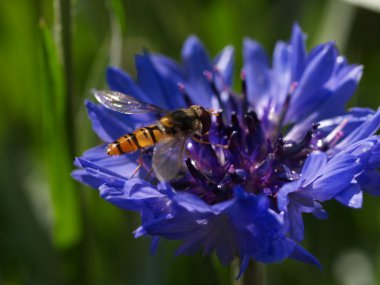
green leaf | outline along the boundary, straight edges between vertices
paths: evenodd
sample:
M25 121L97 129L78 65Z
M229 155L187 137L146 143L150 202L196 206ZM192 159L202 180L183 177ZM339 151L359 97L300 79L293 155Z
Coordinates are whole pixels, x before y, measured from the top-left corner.
M67 248L79 241L81 234L81 219L79 207L79 191L75 189L74 181L70 177L73 155L70 150L70 138L71 130L69 129L67 107L68 102L65 83L65 79L63 66L59 60L58 53L58 49L53 38L53 34L43 22L40 23L40 37L42 48L40 52L41 66L42 90L41 99L43 123L42 126L42 134L45 147L44 154L46 165L46 169L50 185L50 193L53 206L53 239L56 245L61 248Z

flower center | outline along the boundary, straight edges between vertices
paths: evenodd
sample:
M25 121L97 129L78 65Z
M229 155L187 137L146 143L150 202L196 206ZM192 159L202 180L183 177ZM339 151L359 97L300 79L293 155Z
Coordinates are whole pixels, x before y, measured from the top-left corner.
M229 117L227 125L224 112L216 116L206 140L212 144L203 144L192 140L187 146L190 156L185 162L188 172L185 176L171 182L174 188L180 191L187 191L198 196L209 204L213 204L230 199L233 195L235 186L242 185L247 192L258 194L264 194L275 199L277 191L286 183L298 179L304 161L310 152L316 150L326 151L331 145L335 144L344 125L328 138L318 130L318 124L314 124L299 142L289 141L284 140L282 135L284 118L290 103L290 95L288 95L278 116L274 123L265 117L262 122L252 109L239 114L232 112ZM210 81L211 89L220 100L222 94L217 87L213 78L210 73L205 73L206 78ZM244 95L239 98L231 98L236 102L244 106ZM245 81L242 79L243 93L245 89ZM227 149L215 145L227 145ZM230 92L230 97L236 96Z

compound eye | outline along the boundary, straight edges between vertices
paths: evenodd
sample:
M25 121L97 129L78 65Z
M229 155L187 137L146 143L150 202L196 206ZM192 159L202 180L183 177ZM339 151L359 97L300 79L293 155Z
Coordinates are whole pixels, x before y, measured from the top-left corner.
M192 105L191 108L197 115L197 116L201 117L204 109L200 106L196 105Z
M204 134L208 132L210 130L211 126L211 118L210 114L206 111L204 111L200 117L200 120L202 124L202 134Z

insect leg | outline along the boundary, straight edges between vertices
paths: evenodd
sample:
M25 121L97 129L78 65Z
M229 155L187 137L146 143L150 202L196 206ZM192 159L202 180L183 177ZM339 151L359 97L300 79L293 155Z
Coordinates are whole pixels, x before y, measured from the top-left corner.
M147 174L145 178L146 181L152 173L153 172L153 168L151 168Z
M137 161L138 161L138 164L132 175L131 174L130 178L133 178L139 171L143 165L143 161L142 154L141 150L139 150L139 157Z
M223 149L228 149L229 146L228 145L216 144L208 141L204 141L199 139L194 136L193 135L192 140L193 140L199 143L204 144L212 145L218 147L225 148Z

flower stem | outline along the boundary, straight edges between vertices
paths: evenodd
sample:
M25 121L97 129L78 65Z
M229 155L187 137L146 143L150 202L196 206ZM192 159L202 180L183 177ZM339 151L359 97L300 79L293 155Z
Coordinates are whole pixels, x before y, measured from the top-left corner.
M265 267L263 263L261 263L251 260L247 269L242 275L239 279L235 279L238 274L240 269L240 260L236 258L233 262L232 264L233 270L232 269L233 278L232 285L265 285L266 283L265 272Z
M63 69L64 91L63 97L61 103L65 115L64 122L68 136L67 139L68 146L70 153L74 153L74 124L73 120L74 98L74 71L72 59L73 56L72 51L72 4L73 0L54 0L55 19L54 28L54 35L58 52L59 59Z

